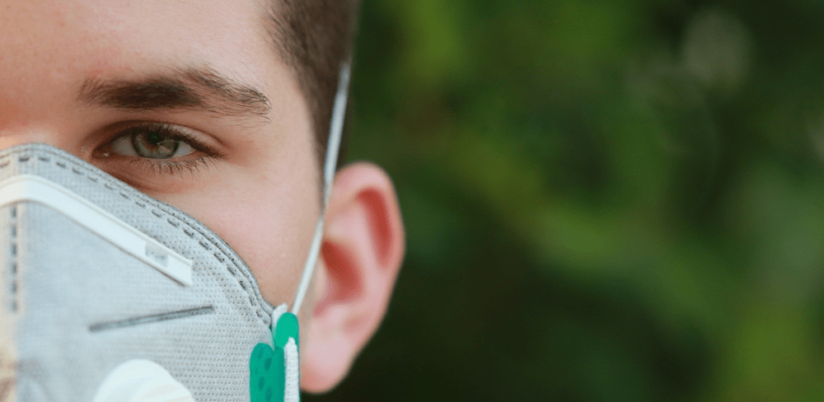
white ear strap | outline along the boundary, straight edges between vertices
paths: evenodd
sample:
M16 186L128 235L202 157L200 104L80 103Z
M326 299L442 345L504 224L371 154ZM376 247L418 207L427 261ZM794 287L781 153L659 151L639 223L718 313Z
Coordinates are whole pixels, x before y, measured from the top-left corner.
M341 68L338 88L334 104L323 172L323 197L320 216L316 225L315 231L308 256L305 264L299 288L292 307L292 313L297 316L312 278L314 269L318 259L324 228L326 210L336 169L347 101L350 76L350 67L348 63Z

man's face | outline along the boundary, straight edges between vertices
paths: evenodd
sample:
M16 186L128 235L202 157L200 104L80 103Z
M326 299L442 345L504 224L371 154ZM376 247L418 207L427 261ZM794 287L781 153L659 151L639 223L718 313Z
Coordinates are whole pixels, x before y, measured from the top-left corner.
M310 114L294 76L282 61L267 30L269 0L62 0L0 0L0 149L31 142L43 142L66 150L151 196L174 205L204 223L226 241L250 267L266 300L273 304L292 303L320 211L320 172L315 157ZM338 171L330 198L323 240L323 255L302 312L302 386L309 391L326 391L338 383L379 325L386 310L404 253L403 225L391 180L378 166L358 162Z
M72 153L151 196L171 204L198 219L227 241L253 269L265 298L272 303L292 302L319 210L318 171L314 157L309 113L292 74L279 58L271 38L267 35L264 4L248 0L227 1L105 0L0 0L0 149L28 142L45 142Z

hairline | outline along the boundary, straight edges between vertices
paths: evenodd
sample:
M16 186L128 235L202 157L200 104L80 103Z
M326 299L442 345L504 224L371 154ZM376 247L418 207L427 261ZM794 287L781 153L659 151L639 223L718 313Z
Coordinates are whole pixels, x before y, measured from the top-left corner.
M340 68L351 59L356 18L359 0L281 0L264 0L267 8L264 18L265 29L277 55L286 66L299 88L300 94L309 112L313 147L319 167L323 168L325 151L328 144L333 108L340 77Z

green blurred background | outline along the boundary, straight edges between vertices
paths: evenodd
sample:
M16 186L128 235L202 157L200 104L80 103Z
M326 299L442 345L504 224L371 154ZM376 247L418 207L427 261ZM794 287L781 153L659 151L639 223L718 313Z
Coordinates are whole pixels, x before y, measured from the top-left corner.
M824 3L820 0L751 1L569 0L443 0L363 1L353 89L348 160L367 159L382 164L395 180L408 235L408 251L387 319L339 389L311 401L824 401L824 86Z

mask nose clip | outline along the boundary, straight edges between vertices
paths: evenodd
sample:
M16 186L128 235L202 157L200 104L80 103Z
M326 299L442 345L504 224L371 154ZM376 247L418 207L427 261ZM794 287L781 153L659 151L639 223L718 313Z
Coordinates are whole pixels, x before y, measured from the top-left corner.
M182 284L188 286L192 286L192 261L182 256L106 211L58 184L35 175L18 176L0 183L0 208L22 202L36 202L58 211L108 241Z

